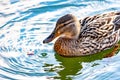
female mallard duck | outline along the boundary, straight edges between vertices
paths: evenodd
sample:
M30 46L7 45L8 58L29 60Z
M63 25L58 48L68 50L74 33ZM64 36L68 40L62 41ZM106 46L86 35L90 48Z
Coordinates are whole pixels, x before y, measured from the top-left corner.
M79 20L73 15L72 14L68 14L62 17L57 21L55 29L53 31L50 36L46 38L43 42L44 43L48 43L55 39L57 37L59 37L55 43L54 48L55 51L59 54L63 56L83 56L97 53L98 52L105 50L112 47L113 46L118 43L120 34L120 12L113 12L109 13L100 15L96 15L91 17L87 17L83 19Z

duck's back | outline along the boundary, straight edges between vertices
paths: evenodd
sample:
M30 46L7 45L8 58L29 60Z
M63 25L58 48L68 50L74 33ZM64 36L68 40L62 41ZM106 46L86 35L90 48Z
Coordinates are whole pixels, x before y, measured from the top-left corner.
M112 12L110 13L100 14L93 16L85 17L85 18L80 20L81 25L84 26L89 23L102 18L111 18L116 16L120 16L120 12ZM109 19L108 21L110 21Z
M111 12L111 13L99 15L94 16L90 17L87 17L82 20L81 21L81 27L82 25L80 33L80 37L88 37L88 36L92 38L96 38L95 39L107 36L120 29L120 12L116 12L115 14L115 12Z
M107 49L113 46L118 42L120 38L119 39L120 35L120 12L115 13L113 12L106 14L98 15L91 17L86 17L85 19L81 20L81 27L82 25L80 33L79 40L81 40L81 45L84 45L84 47L92 48L91 51L92 53L93 51L97 52Z

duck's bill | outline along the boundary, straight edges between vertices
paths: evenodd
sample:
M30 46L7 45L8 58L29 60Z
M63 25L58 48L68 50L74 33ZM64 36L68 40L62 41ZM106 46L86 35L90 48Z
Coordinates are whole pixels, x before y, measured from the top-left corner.
M52 32L52 34L48 36L44 41L43 39L43 43L47 43L51 42L54 38L54 34Z

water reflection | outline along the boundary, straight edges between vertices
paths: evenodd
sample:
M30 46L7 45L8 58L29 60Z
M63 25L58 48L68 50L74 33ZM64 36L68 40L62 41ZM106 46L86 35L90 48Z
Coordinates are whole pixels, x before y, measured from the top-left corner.
M81 70L82 67L81 62L79 59L80 58L66 58L61 56L57 54L55 54L55 58L58 59L56 60L60 62L60 66L61 65L65 68L57 72L59 74L59 78L62 80L68 80L69 79L70 80L71 78L71 76L77 75L77 72Z
M61 63L58 64L63 66L63 68L57 72L59 75L60 76L55 77L55 79L58 78L62 80L72 80L73 77L79 75L83 73L79 73L83 66L82 65L83 62L91 62L97 60L103 59L103 58L105 55L110 53L113 49L113 48L106 50L97 54L89 55L91 56L87 56L83 57L85 56L81 57L63 57L59 55L56 53L55 56L56 60ZM97 65L100 65L96 63L91 66L92 67L93 67Z

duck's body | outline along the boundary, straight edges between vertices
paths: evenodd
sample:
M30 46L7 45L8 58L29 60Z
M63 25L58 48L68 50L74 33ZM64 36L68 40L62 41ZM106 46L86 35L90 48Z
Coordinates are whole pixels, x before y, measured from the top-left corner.
M60 37L59 37L55 43L54 48L57 53L63 56L83 56L97 53L98 52L105 50L112 47L113 46L119 41L120 33L120 12L113 12L109 13L100 15L93 16L91 17L87 17L83 19L79 20L74 16L70 14L68 14L60 18L57 22L56 27L52 33L48 38L44 40L44 43L47 43L51 41L55 38L61 35L64 35Z

